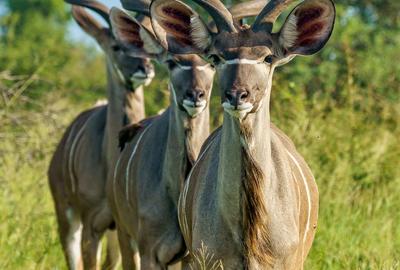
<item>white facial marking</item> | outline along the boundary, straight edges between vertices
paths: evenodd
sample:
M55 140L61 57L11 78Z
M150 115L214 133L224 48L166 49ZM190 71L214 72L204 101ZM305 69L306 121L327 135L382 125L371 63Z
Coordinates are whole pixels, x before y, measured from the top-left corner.
M251 65L264 64L264 62L261 62L257 60L246 59L242 58L240 58L236 59L227 60L221 64L224 65L233 65L244 64Z
M178 65L177 67L183 70L192 70L192 66L188 66Z
M131 79L134 80L143 80L147 78L147 77L146 73L141 70L139 70L134 73L132 75Z
M201 71L205 70L210 67L210 64L205 64L207 65L197 66L196 65L196 69Z
M193 117L193 118L197 116L202 112L203 112L206 107L207 103L205 100L203 100L199 102L198 101L196 105L193 101L189 100L184 100L183 102L183 106L189 115L189 116Z
M235 118L242 119L249 113L251 112L254 106L251 103L247 102L241 105L240 105L236 108L228 102L224 102L222 105L225 111L230 115Z
M148 86L152 81L152 80L155 76L155 75L154 71L151 71L147 74L142 71L136 71L131 77L131 81L133 82L135 87L142 84L145 86Z
M302 179L304 183L304 186L306 190L307 199L308 205L308 209L307 214L308 212L307 219L306 228L305 233L303 239L303 243L305 243L308 232L309 232L311 215L311 197L308 184L305 176L298 162L292 154L288 151L287 152L288 154L291 159L292 159L296 166L298 168L301 175Z
M206 64L206 65L199 66L195 66L195 69L202 71L205 70L210 67L210 64ZM176 66L183 70L191 70L194 68L191 66L186 66L177 64L179 65Z

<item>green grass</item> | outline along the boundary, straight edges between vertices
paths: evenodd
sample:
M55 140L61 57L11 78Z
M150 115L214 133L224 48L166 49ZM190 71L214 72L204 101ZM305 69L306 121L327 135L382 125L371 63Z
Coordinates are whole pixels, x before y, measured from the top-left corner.
M288 89L273 94L272 116L274 120L294 141L314 172L320 191L320 214L318 230L312 250L306 264L306 269L398 269L400 265L400 175L399 164L400 150L399 109L396 104L385 100L375 102L374 106L358 106L350 100L340 104L332 104L331 99L322 98L305 102L305 96L299 91L288 96ZM95 102L97 95L93 95L81 100L66 97L56 92L48 92L40 103L29 109L1 109L0 122L0 269L66 269L58 239L54 213L46 175L49 160L60 137L66 126L77 113ZM368 104L373 102L368 99L363 99ZM219 102L214 100L214 106Z
M272 120L291 137L311 168L318 183L320 194L320 217L315 241L306 264L306 269L400 269L400 97L399 92L400 78L399 51L400 44L399 21L395 15L399 1L337 1L337 22L331 39L322 52L312 57L298 59L276 71L272 99ZM69 42L66 35L65 6L57 0L41 0L41 5L26 5L24 1L7 0L13 8L0 15L0 233L0 269L66 269L58 238L54 213L46 176L49 160L65 128L79 112L95 103L97 98L104 98L103 88L105 84L104 59L92 48ZM167 96L166 72L158 67L157 80L145 93L147 114L155 114L168 103ZM220 91L214 91L211 106L213 127L221 122L221 106L217 96Z

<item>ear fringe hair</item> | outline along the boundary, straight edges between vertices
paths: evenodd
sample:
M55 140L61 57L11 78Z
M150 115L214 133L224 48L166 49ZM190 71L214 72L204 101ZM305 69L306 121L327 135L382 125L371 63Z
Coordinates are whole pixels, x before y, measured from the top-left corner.
M190 32L194 45L198 48L202 50L204 50L208 48L211 43L211 36L209 33L208 29L198 16L193 15L190 19L191 32Z
M295 45L298 38L298 32L297 25L298 19L296 15L292 14L289 18L284 27L279 38L279 42L283 48L287 49L292 47Z
M139 35L142 40L144 45L144 49L147 53L156 54L161 54L163 51L163 49L153 38L143 27L140 27Z

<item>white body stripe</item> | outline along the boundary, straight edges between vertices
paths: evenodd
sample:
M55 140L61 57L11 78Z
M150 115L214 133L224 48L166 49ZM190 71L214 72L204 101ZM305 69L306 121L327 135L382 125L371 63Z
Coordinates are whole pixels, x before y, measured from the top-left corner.
M126 170L125 178L126 184L126 196L128 202L129 200L129 170L134 156L141 141L141 140L146 132L151 126L151 124L148 125L138 139L133 150L129 159L128 162Z
M186 183L183 190L181 195L179 198L178 202L178 206L182 205L182 207L178 207L178 217L179 223L181 224L183 236L188 235L189 229L189 225L188 225L185 213L186 212L185 207L186 209L186 201L188 189L190 185L190 179L194 170L199 162L200 161L201 161L205 154L208 150L212 144L212 142L210 142L210 143L203 152L198 158L196 163L193 166L188 176L187 175ZM183 211L183 215L182 215L184 220L181 220L181 211ZM181 205L181 199L182 201L183 199L182 203Z
M292 173L292 177L293 177L297 187L298 203L298 212L300 213L301 208L301 204L300 197L301 196L300 192L300 188L297 180L293 172Z
M305 176L299 164L293 155L288 151L287 152L288 154L298 168L300 172L306 191L308 205L307 216L307 220L305 233L303 239L303 243L304 243L310 227L311 211L311 197L309 187Z
M190 180L193 172L199 162L201 161L205 154L211 146L212 142L210 143L200 156L197 161L192 168L187 178L185 186L179 199L178 205L183 206L178 208L178 218L182 228L183 236L188 235L189 229L189 225L187 222L185 211L186 205L186 201L189 185L190 187ZM308 207L307 214L307 220L305 233L303 239L303 244L305 243L306 239L308 233L310 228L311 212L311 197L309 187L305 176L298 162L292 154L288 151L286 151L295 164L298 169L301 175L306 191ZM300 194L299 195L299 210L300 208ZM294 176L296 183L298 182ZM300 193L298 185L298 193ZM180 220L182 216L183 220Z
M119 166L122 156L122 154L120 154L117 161L114 169L113 180L113 187L112 185L114 196L114 202L116 205L116 197L117 199L116 192L116 183L117 173Z
M92 117L93 115L86 120L84 124L78 132L73 141L70 152L68 166L68 170L70 175L71 181L71 188L73 193L75 193L76 189L75 184L76 180L74 175L73 172L73 164L74 156L77 144L78 143L81 136L87 125L87 124Z

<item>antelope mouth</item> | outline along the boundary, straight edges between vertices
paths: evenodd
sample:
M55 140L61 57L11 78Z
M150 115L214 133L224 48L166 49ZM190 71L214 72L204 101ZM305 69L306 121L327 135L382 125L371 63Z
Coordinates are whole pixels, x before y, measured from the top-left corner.
M228 102L224 102L222 105L224 109L224 111L228 113L229 115L233 117L241 120L245 118L253 109L253 104L249 103L248 102L237 106L234 106Z
M135 87L141 85L148 86L152 81L155 76L155 75L154 71L150 71L149 73L144 73L140 71L135 73L131 76L131 80Z
M183 99L183 105L182 105L188 114L189 116L193 118L197 116L205 110L207 103L205 100L197 102L194 102L190 100L185 99L184 101Z

